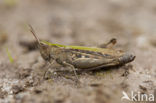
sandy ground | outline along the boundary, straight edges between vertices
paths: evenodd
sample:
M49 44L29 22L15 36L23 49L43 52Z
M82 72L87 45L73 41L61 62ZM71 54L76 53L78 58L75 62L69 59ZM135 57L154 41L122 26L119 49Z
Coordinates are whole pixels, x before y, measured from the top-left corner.
M156 87L156 20L156 0L80 0L0 0L0 103L126 103L129 101L125 100L121 101L122 93L124 91L130 96L132 91L142 94L154 94ZM35 47L35 39L27 28L26 24L32 24L40 39L47 40L54 43L70 45L96 46L106 42L113 38L117 38L118 42L115 48L134 53L137 57L133 62L121 67L110 68L99 71L87 72L78 75L81 83L77 84L73 79L73 73L64 74L66 73L61 73L58 75L53 75L49 72L47 80L43 77L48 68L45 62L41 57L39 52ZM13 63L9 59L9 55L13 57ZM62 68L64 67L58 66L56 68ZM55 67L51 67L52 71Z

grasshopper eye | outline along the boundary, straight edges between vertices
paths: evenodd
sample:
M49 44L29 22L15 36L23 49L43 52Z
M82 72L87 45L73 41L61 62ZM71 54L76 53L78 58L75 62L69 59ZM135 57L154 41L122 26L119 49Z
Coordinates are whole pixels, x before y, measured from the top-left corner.
M48 45L46 43L42 42L40 42L40 46L44 47L48 47Z
M42 46L46 45L45 44L41 42L40 45Z

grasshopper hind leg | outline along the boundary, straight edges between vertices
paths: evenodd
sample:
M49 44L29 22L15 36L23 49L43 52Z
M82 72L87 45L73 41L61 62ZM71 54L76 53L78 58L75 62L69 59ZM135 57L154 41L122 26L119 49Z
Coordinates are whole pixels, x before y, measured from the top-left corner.
M98 47L103 48L111 48L117 43L117 39L116 38L112 38L108 43L99 45Z

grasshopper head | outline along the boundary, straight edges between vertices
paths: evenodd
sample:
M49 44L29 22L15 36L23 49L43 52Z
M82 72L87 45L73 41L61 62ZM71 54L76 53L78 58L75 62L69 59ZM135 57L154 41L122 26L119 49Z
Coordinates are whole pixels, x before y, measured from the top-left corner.
M42 56L44 60L48 61L50 58L50 49L49 45L48 45L45 43L40 41L38 37L37 37L35 32L31 25L29 25L31 33L32 33L36 40L38 44L38 48L39 48L41 55Z
M40 53L42 57L44 60L49 61L50 59L50 49L52 48L48 47L50 46L42 42L40 42L39 47Z

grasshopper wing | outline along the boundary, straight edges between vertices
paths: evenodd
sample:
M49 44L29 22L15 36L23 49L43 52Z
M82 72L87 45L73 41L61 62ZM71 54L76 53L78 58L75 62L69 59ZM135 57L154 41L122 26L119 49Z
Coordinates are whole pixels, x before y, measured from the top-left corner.
M103 58L99 59L87 58L81 58L74 60L72 64L77 68L83 69L87 69L102 66L100 67L105 67L110 66L114 64L115 66L117 64L117 60L113 59Z

